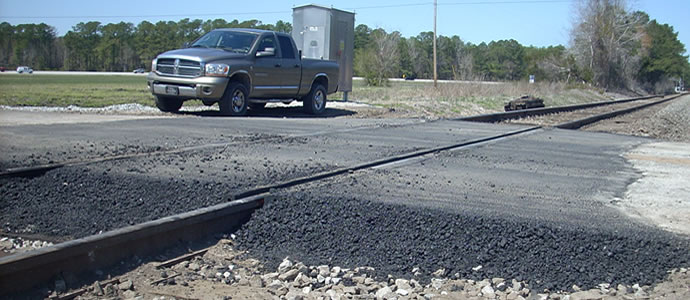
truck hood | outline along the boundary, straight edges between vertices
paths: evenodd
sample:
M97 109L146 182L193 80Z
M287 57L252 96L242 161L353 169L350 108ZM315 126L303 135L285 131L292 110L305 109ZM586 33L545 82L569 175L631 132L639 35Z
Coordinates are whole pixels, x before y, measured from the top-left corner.
M168 51L161 54L157 57L170 57L193 60L197 61L206 62L210 62L221 59L226 59L241 58L246 56L246 54L234 53L226 51L221 49L207 48L186 48L184 49L180 49Z

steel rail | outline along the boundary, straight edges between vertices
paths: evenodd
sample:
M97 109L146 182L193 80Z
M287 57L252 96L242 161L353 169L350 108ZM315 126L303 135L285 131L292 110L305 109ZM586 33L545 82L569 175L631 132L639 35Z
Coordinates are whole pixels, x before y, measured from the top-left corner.
M71 160L60 162L24 167L9 168L0 172L0 178L23 177L33 177L40 176L51 170L71 166L77 166L94 164L103 162L137 158L154 156L176 154L200 150L225 147L240 144L240 142L229 142L225 143L213 143L184 147L176 149L117 155L89 159L77 160ZM363 126L352 128L324 131L282 136L275 136L249 141L243 142L243 144L255 144L285 138L299 138L326 135L334 133L351 132L381 127L377 126ZM423 123L415 122L414 123L402 124L397 126L411 126Z
M327 171L316 174L286 181L281 183L263 186L246 191L234 196L240 198L269 192L274 189L280 189L287 188L314 181L328 178L347 173L352 173L360 170L378 167L384 165L431 154L475 145L492 141L533 131L542 128L541 126L532 126L521 129L487 137L470 140L458 143L431 148L393 156L372 161L360 164L350 167L346 167L334 170Z
M26 252L0 258L0 295L26 290L41 283L46 282L64 274L80 274L112 265L134 255L141 257L159 252L183 241L192 241L213 233L223 232L237 228L248 220L254 210L261 207L271 195L261 194L187 212L78 239Z
M672 96L663 98L662 100L652 102L628 108L626 108L610 112L600 114L568 122L563 123L555 126L556 128L567 129L578 129L586 125L594 123L602 120L611 118L655 105L664 103L671 100L676 99L684 94L679 94Z

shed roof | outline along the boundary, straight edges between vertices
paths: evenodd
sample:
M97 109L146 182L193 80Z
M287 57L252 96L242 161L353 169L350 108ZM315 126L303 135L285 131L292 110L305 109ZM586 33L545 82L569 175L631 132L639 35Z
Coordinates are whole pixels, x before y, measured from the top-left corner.
M309 7L336 11L350 14L354 14L356 13L352 12L331 7L327 7L322 5L314 4L306 4L304 5L300 5L293 7L293 10L301 9L305 8L309 8Z

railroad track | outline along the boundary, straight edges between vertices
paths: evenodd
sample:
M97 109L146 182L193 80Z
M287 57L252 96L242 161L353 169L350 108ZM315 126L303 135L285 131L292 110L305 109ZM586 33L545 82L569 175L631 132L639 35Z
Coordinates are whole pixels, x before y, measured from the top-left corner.
M103 162L154 156L177 154L193 151L231 146L238 142L227 142L225 143L213 143L184 147L177 149L162 150L138 153L107 156L89 159L73 160L23 167L9 168L5 170L0 170L0 178L15 177L26 177L39 176L50 170L70 166L80 166L100 163ZM462 121L489 122L499 122L524 118L532 116L537 116L581 110L597 107L616 105L655 98L659 96L646 96L635 98L555 107L541 108L481 115L455 119ZM284 136L270 136L247 142L242 142L245 144L256 144L286 138L299 138L325 135L336 133L351 132L376 128L375 126L361 126L359 127L328 131L322 131L300 134ZM582 120L578 122L583 123L575 128L575 123L567 125L563 124L560 128L575 129L585 125ZM670 97L648 105L658 104L674 98ZM396 126L412 126L420 123L410 123L408 124L402 124ZM633 108L632 111L640 108ZM593 121L602 120L600 118Z
M389 157L320 173L275 184L258 187L230 197L232 201L123 228L83 238L28 252L0 258L0 295L25 290L54 278L61 274L77 274L106 267L133 255L144 256L161 251L183 241L195 240L213 233L224 232L237 228L249 219L253 211L261 207L266 200L270 198L272 189L282 189L371 168L379 168L388 165L425 157L443 151L462 149L534 132L545 127L541 126L530 126L518 130L462 142L445 145ZM554 126L558 128L578 128L587 124L674 99L679 96L672 96L660 100L577 120L573 120ZM465 121L469 120L494 122L522 116L543 114L556 112L556 108L550 108L495 114L459 119ZM113 157L79 162L58 164L39 168L19 170L3 176L26 176L27 172L43 172L64 166L79 164L90 164L108 160L125 159L148 154ZM190 151L206 147L218 147L228 144L212 144L180 149L174 151ZM651 98L650 97L613 101L617 103L629 102ZM563 111L573 111L573 106L559 108ZM154 154L159 155L172 153L166 150ZM585 108L606 105L599 103ZM349 131L362 130L362 128L354 128Z
M513 111L479 115L455 119L454 120L480 122L489 122L493 123L522 119L529 117L540 116L551 114L556 114L580 110L584 110L601 107L612 106L646 100L660 97L663 99L651 103L651 105L659 104L677 97L677 96L666 97L654 95L653 96L649 96L625 99L581 104L561 106L540 108L529 109ZM570 129L576 129L580 127L558 127L565 124L564 123L554 127ZM650 105L645 106L634 106L635 108L630 111L643 108ZM602 116L599 120L610 117ZM619 113L620 114L630 112L628 111Z
M104 162L155 156L178 154L201 150L227 147L240 144L244 145L264 143L289 138L302 138L327 135L337 133L353 132L378 128L378 126L359 126L351 128L335 130L318 131L314 132L299 134L295 134L284 136L272 136L264 137L251 141L215 143L211 143L173 149L107 156L87 159L73 160L30 166L9 168L5 170L0 170L0 178L19 177L29 177L40 176L44 174L48 171L64 167L90 165ZM395 125L393 126L400 127L417 125L421 123L412 123Z

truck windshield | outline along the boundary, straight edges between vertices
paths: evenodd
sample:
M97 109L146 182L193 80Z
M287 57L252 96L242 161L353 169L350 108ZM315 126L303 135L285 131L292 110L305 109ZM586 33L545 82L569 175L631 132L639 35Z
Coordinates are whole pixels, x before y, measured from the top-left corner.
M190 47L213 48L219 48L224 50L247 54L258 35L251 33L228 31L211 31L194 42Z

